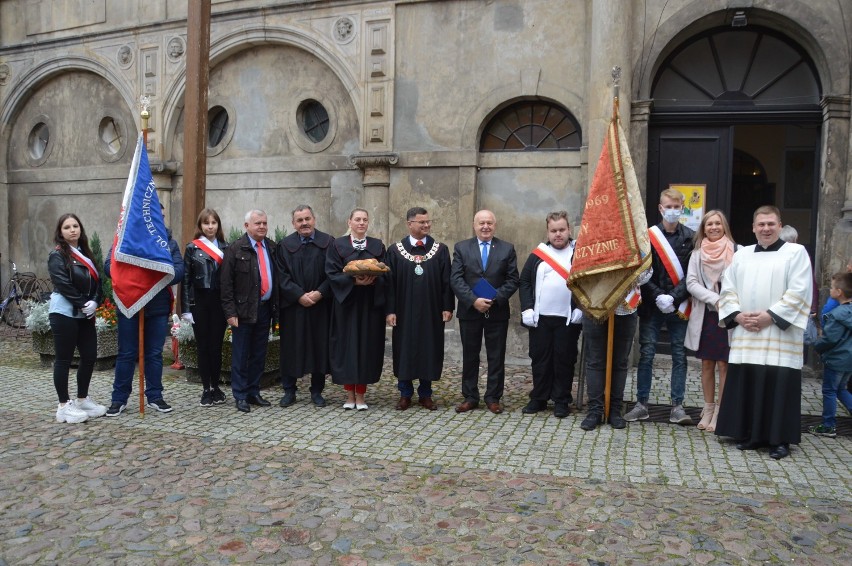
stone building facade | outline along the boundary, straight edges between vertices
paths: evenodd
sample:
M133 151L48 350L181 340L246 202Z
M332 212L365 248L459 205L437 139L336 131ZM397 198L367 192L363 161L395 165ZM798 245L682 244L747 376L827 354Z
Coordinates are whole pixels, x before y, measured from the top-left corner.
M240 226L246 208L268 209L272 226L289 227L289 210L303 201L315 207L319 226L335 235L344 233L349 209L363 205L371 211L371 232L389 242L405 235L405 209L418 204L431 211L436 238L451 243L470 236L473 213L481 207L496 211L499 236L515 243L521 260L544 236L544 215L565 208L577 224L612 108L612 67L621 66L620 110L652 223L656 221L656 195L670 184L702 186L705 207L724 209L737 223L741 241L748 244L750 213L757 202L777 204L812 253L821 282L852 257L852 149L850 105L852 7L835 0L790 1L764 0L212 0L208 126L207 204L219 210L226 228ZM111 240L139 126L139 95L152 99L148 152L168 222L178 229L181 216L187 1L120 2L105 0L0 0L0 247L3 281L10 275L5 259L14 259L22 269L43 273L56 218L65 211L78 212L90 232ZM516 331L511 340L514 354L525 353L525 334Z

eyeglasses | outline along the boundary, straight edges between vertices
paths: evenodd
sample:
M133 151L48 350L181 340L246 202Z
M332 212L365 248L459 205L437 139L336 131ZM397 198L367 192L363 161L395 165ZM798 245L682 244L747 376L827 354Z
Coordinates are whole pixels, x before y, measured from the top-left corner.
M422 225L431 225L433 221L429 220L422 220L420 221L410 220L407 222L412 223L414 223Z

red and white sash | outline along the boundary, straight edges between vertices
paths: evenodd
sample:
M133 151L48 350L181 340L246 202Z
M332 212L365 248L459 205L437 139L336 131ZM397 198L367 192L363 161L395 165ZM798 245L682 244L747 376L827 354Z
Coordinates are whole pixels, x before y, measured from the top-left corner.
M532 251L532 253L541 259L551 267L557 273L562 277L567 280L570 273L570 265L566 267L560 263L556 256L553 253L553 247L540 243L537 248Z
M678 258L675 252L666 238L658 226L652 226L649 230L650 243L657 252L672 282L676 285L684 278L685 274ZM680 318L685 320L689 318L691 311L691 301L687 298L677 308Z
M203 251L219 265L222 263L224 254L222 250L217 247L209 240L205 237L201 237L201 238L193 240L193 244Z
M96 268L92 260L91 260L74 247L69 246L70 251L74 257L87 267L91 277L96 281L100 279Z
M640 289L637 285L627 294L624 300L625 305L632 310L635 310L639 305L641 301L641 294Z

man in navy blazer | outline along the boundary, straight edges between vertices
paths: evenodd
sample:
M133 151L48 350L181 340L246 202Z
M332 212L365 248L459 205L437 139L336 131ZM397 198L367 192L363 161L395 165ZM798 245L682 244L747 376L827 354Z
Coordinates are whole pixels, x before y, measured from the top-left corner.
M460 414L477 408L480 400L478 385L479 358L483 335L485 340L488 371L486 391L484 398L487 408L496 415L502 412L500 402L504 389L504 365L508 326L510 318L509 298L517 291L519 284L516 253L513 244L495 238L496 218L492 211L482 210L475 214L473 226L476 237L455 244L451 273L451 287L458 300L457 316L459 324L463 353L462 394L465 400L454 409Z

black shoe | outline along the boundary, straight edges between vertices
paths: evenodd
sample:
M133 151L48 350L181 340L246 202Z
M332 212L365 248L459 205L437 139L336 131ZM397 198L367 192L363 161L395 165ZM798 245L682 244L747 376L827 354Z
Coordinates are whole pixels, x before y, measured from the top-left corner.
M214 386L212 390L212 399L214 404L224 404L226 401L226 397L224 393L218 386Z
M280 401L279 406L283 408L293 405L296 401L296 396L294 391L286 391Z
M116 402L112 402L105 415L108 417L116 417L120 415L126 408L126 404Z
M609 417L609 423L612 428L617 429L622 429L626 428L626 422L621 414L613 412Z
M766 446L766 442L756 441L752 441L744 440L736 444L736 448L739 450L756 450Z
M319 393L311 393L311 399L314 405L321 408L326 406L326 401L324 397Z
M546 404L536 400L530 400L526 406L522 410L522 414L534 414L542 411L546 409Z
M250 413L251 409L248 401L244 399L237 399L235 403L236 403L236 407L238 411L246 413Z
M601 416L596 413L589 413L582 422L580 426L582 430L589 431L594 430L601 422Z
M771 447L770 457L776 460L779 460L786 457L790 455L789 444L785 443Z
M172 407L161 398L160 399L156 399L147 403L147 406L151 407L160 412L165 413L171 412L173 410Z
M271 403L265 399L259 394L255 395L249 395L246 400L249 404L263 407L267 407L271 406Z
M557 404L554 408L553 415L557 418L564 418L570 415L570 409L569 405Z
M204 390L199 404L203 407L209 407L213 405L213 395L212 390Z

